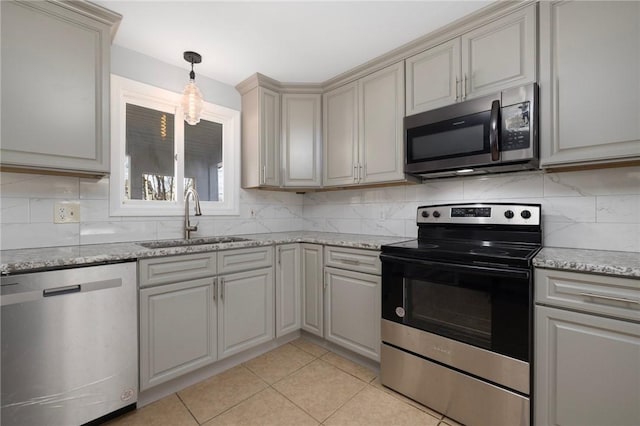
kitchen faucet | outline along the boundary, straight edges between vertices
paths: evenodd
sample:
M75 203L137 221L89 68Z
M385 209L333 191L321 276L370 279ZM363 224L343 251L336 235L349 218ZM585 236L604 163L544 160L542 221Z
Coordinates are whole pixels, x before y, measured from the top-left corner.
M184 234L184 238L188 240L190 237L190 233L198 230L197 223L194 225L190 225L189 214L189 196L191 195L194 201L195 205L195 216L200 216L202 215L199 198L197 191L193 187L189 187L185 193L185 197L184 201L185 205L185 211Z

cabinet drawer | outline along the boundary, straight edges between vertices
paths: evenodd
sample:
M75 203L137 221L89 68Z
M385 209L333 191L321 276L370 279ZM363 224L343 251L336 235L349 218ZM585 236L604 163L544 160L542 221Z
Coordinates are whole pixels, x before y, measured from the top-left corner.
M145 287L212 276L216 275L216 252L202 253L140 260L138 264L139 270L139 281L140 287Z
M640 321L640 280L561 271L541 269L535 269L536 303L573 309L631 320Z
M223 274L272 266L273 264L273 246L264 246L262 247L256 247L252 248L223 251L218 252L218 273Z
M327 246L325 246L325 265L338 268L345 269L378 275L381 274L381 263L379 257L379 251Z

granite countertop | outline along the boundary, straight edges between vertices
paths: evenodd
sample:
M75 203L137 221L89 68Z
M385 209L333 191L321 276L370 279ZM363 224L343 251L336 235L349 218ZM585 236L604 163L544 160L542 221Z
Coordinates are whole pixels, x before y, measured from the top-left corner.
M564 248L543 248L533 260L533 265L536 267L588 273L601 274L630 278L640 278L640 253L578 249Z
M117 243L8 250L0 251L0 274L4 275L14 273L32 272L76 265L86 265L164 256L231 249L290 243L311 243L356 248L379 250L381 245L404 241L411 239L406 237L373 236L369 235L301 231L230 236L245 239L240 241L170 247L149 248L140 244L154 243L150 241L143 242Z

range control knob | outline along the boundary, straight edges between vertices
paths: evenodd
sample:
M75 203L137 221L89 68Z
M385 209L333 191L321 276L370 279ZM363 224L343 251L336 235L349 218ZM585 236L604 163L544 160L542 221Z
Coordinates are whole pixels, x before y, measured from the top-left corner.
M521 217L525 219L529 219L531 216L531 212L528 210L523 210L521 213Z
M433 213L433 217L438 218L440 217L440 213L438 211L434 211Z
M421 216L425 218L428 218L429 216L429 215L428 211L422 211Z
M504 216L508 219L512 219L514 216L514 212L512 210L508 210L504 212Z

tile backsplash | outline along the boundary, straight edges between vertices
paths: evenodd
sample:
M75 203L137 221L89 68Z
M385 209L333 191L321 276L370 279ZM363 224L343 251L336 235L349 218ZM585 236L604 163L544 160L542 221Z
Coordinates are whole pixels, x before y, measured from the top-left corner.
M179 238L183 237L183 216L155 217L109 217L109 178L103 178L99 180L84 178L2 172L0 176L0 245L1 249L9 249L88 244ZM223 235L302 230L303 196L294 193L252 190L240 190L240 216L213 216L192 218L192 222L198 222L199 231L193 236ZM76 201L80 203L80 223L53 224L54 203L59 201Z
M417 206L427 204L485 201L541 203L543 212L544 242L546 246L583 248L640 252L640 166L596 170L555 173L529 172L482 177L465 177L430 181L424 184L370 189L358 189L309 193L303 195L287 192L240 190L240 216L213 216L196 218L200 225L197 235L220 235L305 230L416 237L415 213ZM183 217L110 217L108 206L109 180L10 173L0 173L0 201L1 249L7 249L147 240L182 237ZM81 209L80 223L53 224L53 204L58 201L78 201Z
M481 177L464 177L431 181L418 185L332 192L311 193L304 195L304 230L313 230L416 237L417 231L415 220L416 208L420 205L487 201L537 203L542 204L544 239L545 246L640 252L640 167L620 167L595 170L575 171L558 173L528 172Z

